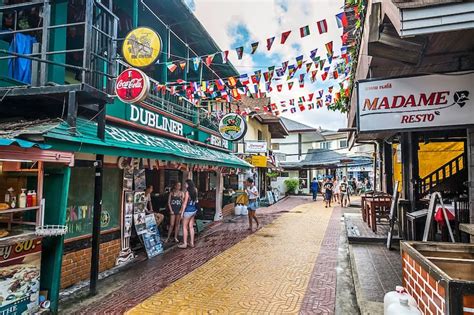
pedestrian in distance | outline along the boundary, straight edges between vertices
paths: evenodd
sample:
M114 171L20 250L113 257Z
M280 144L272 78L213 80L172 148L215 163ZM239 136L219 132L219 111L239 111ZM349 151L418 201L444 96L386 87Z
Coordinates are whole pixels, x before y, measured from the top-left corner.
M253 228L253 221L254 219L257 225L257 229L259 229L259 222L256 216L257 204L257 199L259 195L258 190L256 187L252 178L248 178L246 182L246 192L248 196L249 201L248 206L248 214L249 226L248 230L252 230Z
M177 246L180 248L184 249L188 247L188 233L190 237L189 247L194 248L194 230L195 216L197 212L197 208L196 206L198 199L198 192L193 181L188 179L186 181L185 188L186 190L183 203L180 211L180 215L183 223L183 243Z
M340 202L339 189L339 177L337 176L335 176L335 178L333 182L333 193L334 203Z
M350 205L349 184L347 181L347 177L345 176L343 176L343 178L339 185L340 198L342 207L347 207Z
M174 241L179 244L178 235L180 224L180 211L182 207L184 199L184 195L185 195L181 189L181 182L175 182L169 194L168 199L168 207L170 214L170 223L168 231L168 235L165 241L166 244L169 240L174 230Z
M323 187L325 195L325 200L326 204L325 207L327 208L328 206L331 207L331 202L333 193L334 185L331 179L328 178Z
M317 194L319 190L319 184L316 178L317 177L314 177L311 183L310 189L312 193L313 199L313 201L316 201L317 199Z

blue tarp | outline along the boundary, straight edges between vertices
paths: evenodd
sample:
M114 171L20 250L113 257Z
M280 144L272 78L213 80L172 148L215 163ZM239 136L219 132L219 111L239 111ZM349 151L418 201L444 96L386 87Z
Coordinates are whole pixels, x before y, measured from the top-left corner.
M30 84L31 82L31 59L21 58L10 58L9 61L9 76L14 79L25 83ZM9 51L12 52L28 55L32 53L32 48L34 43L36 43L36 39L29 35L25 35L20 33L16 33L14 37L10 46Z

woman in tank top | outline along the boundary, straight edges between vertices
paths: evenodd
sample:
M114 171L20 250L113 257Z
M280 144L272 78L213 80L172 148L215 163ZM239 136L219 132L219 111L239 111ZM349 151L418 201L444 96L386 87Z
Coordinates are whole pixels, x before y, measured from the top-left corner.
M181 217L183 221L183 243L177 246L180 248L188 248L188 234L190 235L190 239L189 246L194 248L194 228L195 216L197 212L196 202L198 201L197 196L198 192L193 181L191 180L186 180L186 190L184 200L182 207L180 211Z
M170 223L168 231L168 235L165 242L169 241L172 231L174 230L174 239L177 244L179 242L178 237L179 228L180 224L180 211L182 207L184 197L184 193L181 190L181 182L176 182L173 187L169 194L168 201L168 208L170 212Z

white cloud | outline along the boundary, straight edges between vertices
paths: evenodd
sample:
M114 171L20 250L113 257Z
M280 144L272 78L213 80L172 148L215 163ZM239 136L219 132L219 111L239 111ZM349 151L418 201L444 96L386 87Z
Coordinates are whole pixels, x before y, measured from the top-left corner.
M279 66L283 61L289 60L291 65L294 61L294 57L303 54L308 57L310 51L317 47L321 56L325 56L325 43L333 40L335 54L339 51L341 43L340 39L341 29L337 28L335 14L342 12L343 0L192 0L188 0L195 14L221 48L231 50L229 58L239 72L247 73L273 65ZM285 113L286 117L296 120L309 125L332 129L337 129L346 125L346 116L323 108L309 111L298 112L294 114ZM292 90L279 93L275 89L270 95L273 101L278 102L282 99L296 98L321 89L321 85L305 81L305 89L300 89L296 78ZM325 18L328 25L328 33L318 34L316 22ZM300 39L299 28L306 25L310 26L311 35ZM280 34L288 30L293 30L285 45L280 45ZM265 54L250 55L250 43L260 41L257 51ZM246 52L241 60L237 59L234 48L243 45ZM266 39L276 35L274 43L270 52L266 51ZM248 41L243 35L242 27L248 34Z

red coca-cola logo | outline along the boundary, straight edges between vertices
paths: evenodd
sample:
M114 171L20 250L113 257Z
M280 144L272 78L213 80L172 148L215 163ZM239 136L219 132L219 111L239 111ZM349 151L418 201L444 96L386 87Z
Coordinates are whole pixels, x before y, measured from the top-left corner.
M142 100L147 96L150 84L147 75L138 69L131 68L124 71L118 76L116 80L116 84L115 88L117 97L122 101L128 103L134 103L138 102Z

